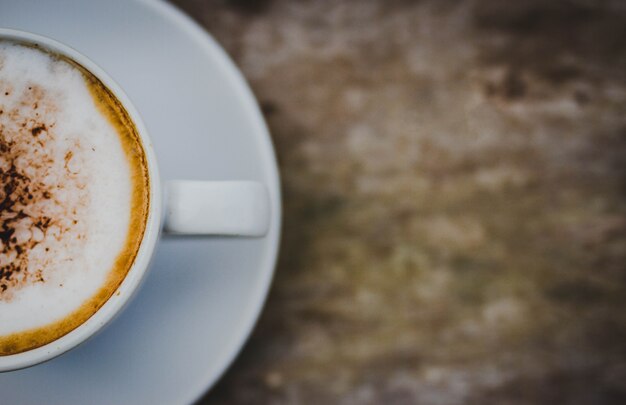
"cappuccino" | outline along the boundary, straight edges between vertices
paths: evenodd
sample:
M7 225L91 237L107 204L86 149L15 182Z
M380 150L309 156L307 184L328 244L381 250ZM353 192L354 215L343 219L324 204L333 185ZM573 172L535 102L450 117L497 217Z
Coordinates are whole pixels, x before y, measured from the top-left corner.
M80 326L110 299L126 276L134 261L144 234L149 208L149 178L145 152L134 124L120 102L98 78L74 61L31 44L0 39L0 356L13 355L50 343Z

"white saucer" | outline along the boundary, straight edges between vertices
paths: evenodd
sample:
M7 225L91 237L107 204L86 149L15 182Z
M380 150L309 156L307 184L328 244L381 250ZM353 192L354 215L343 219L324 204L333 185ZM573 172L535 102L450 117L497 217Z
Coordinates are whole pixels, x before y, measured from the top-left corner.
M0 0L0 26L30 31L57 39L79 50L104 68L125 90L143 117L154 142L163 178L255 180L264 182L269 188L272 200L273 220L270 234L262 239L226 239L222 238L172 239L163 241L159 247L148 279L137 297L120 317L101 334L65 355L42 365L20 371L0 374L0 403L13 404L173 404L194 402L210 387L233 360L253 327L268 290L277 254L280 225L280 199L277 166L267 129L252 95L239 73L220 47L192 21L169 5L157 1L123 0L92 1L72 0Z

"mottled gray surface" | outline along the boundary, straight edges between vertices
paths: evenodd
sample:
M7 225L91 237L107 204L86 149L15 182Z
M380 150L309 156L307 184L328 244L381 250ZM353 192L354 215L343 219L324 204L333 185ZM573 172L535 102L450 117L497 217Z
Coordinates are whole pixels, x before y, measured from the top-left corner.
M224 404L624 404L626 399L626 1L366 1L227 1L177 0L179 4L214 35L240 66L262 104L278 153L283 180L285 219L281 257L269 302L253 336L234 366L203 402Z

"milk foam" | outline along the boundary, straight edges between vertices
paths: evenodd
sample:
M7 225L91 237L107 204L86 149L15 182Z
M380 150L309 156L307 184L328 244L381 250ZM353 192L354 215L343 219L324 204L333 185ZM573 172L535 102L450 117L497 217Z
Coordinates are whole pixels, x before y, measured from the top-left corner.
M10 170L19 175L9 198L22 199L9 210L0 210L0 224L5 232L5 240L0 242L0 268L19 267L9 278L0 276L0 337L47 325L74 312L101 288L124 246L129 227L132 189L131 170L120 139L115 129L100 111L81 72L69 63L37 49L6 41L0 41L0 139L6 146L0 150L0 169L5 172L2 188L9 180L6 174ZM0 190L0 201L7 196ZM7 228L14 229L7 239ZM16 222L17 214L25 217Z

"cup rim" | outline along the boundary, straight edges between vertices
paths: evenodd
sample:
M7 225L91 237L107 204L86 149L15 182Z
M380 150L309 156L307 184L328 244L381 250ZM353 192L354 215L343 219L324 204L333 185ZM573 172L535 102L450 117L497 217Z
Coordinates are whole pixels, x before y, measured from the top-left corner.
M66 56L86 69L100 80L115 96L122 104L136 127L146 156L149 180L149 207L145 230L135 260L122 282L103 306L82 324L65 335L47 344L24 352L6 356L0 356L0 373L16 370L36 365L52 359L74 348L95 335L113 320L128 303L137 291L145 277L161 230L162 216L162 203L161 186L154 149L142 119L130 99L122 89L106 72L90 59L70 46L48 37L30 32L0 27L0 39L14 40L32 43L52 52Z

